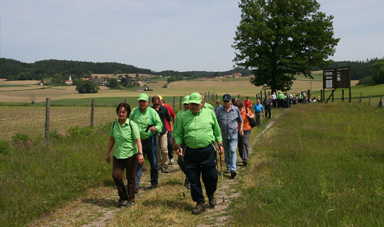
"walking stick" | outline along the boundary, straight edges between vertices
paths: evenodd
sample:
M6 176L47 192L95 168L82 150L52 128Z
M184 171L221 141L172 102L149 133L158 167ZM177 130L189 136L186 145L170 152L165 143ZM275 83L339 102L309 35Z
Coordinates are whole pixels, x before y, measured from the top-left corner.
M222 156L220 153L220 157L221 171L222 184L223 198L223 202L225 202L225 198L224 185L223 171L222 166L222 160L221 156Z
M180 166L181 179L182 183L183 195L184 198L185 196L184 181L184 176L183 178L184 173L182 171Z

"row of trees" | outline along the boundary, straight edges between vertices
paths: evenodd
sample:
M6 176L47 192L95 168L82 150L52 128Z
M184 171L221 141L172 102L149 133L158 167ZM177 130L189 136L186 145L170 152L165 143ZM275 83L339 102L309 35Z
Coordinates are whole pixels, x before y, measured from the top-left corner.
M73 78L88 77L93 73L106 74L140 73L152 74L152 70L139 68L129 65L117 63L99 63L75 61L57 60L46 60L33 63L25 63L12 59L0 58L0 78L4 78L10 80L41 80L45 78L50 78L54 75L62 75L67 78L70 74Z

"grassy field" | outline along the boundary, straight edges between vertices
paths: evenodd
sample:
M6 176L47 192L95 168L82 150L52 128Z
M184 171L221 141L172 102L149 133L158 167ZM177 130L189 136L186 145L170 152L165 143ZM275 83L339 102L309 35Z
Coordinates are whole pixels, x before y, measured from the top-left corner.
M27 135L32 138L44 137L45 129L45 114L46 108L42 106L0 106L1 117L0 126L2 132L0 136L0 140L9 140L18 133L22 133ZM50 133L55 131L60 134L64 134L71 127L81 127L90 126L91 108L89 107L51 107L50 122ZM96 107L94 115L94 124L95 126L107 123L117 119L115 107Z
M66 86L54 87L33 85L39 81L4 81L3 78L0 82L0 103L36 103L45 102L46 98L50 98L52 101L70 99L75 100L79 99L106 98L119 97L123 98L130 97L137 97L141 92L137 91L119 90L112 90L102 85L99 92L95 94L80 94L75 90L75 86ZM235 96L239 95L243 97L248 96L253 97L261 91L262 87L256 87L249 83L250 77L242 77L244 78L230 79L217 78L211 79L204 79L188 81L177 81L169 84L167 88L162 88L167 82L163 80L157 80L148 84L153 91L146 92L151 96L158 95L173 97L174 96L184 96L193 92L212 93L217 94L220 96L226 93L229 93ZM291 91L294 92L304 91L311 89L314 91L320 91L322 88L322 83L316 76L314 80L303 80L299 79L294 82Z
M383 142L384 132L384 114L383 109L361 105L353 105L336 103L334 104L318 104L300 105L284 111L276 120L274 126L263 138L256 148L257 154L251 159L248 175L242 179L240 184L242 196L232 204L232 225L239 226L381 226L384 221L384 216L382 209L384 202L384 146Z

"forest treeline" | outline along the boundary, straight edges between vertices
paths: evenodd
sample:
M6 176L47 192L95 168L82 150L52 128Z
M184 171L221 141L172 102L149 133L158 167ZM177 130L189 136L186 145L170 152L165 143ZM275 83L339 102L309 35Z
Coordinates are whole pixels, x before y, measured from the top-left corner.
M220 72L194 71L181 72L170 70L156 72L149 69L140 68L130 65L118 63L100 63L64 60L48 60L38 61L34 63L26 63L11 59L4 58L0 58L0 78L4 78L10 80L41 80L45 78L49 78L56 74L59 74L65 77L70 75L74 78L85 77L90 77L91 74L116 74L139 73L150 74L174 77L177 81L178 77L190 78L191 79L202 77L215 77L227 74L240 73L244 76L251 75L251 71L247 69L233 69L228 71ZM351 75L352 79L357 80L373 74L374 70L372 66L378 59L376 58L364 61L341 61L332 63L329 68L351 66ZM317 67L312 70L322 70Z

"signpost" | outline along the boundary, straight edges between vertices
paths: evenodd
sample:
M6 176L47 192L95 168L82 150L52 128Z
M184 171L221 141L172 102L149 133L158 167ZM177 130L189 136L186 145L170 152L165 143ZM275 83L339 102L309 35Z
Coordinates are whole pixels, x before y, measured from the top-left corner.
M349 103L351 103L351 75L350 66L346 67L344 67L325 69L323 71L323 90L324 94L323 96L325 99L325 89L333 89L331 94L327 100L326 103L328 102L331 97L333 98L334 93L337 88L349 88Z

